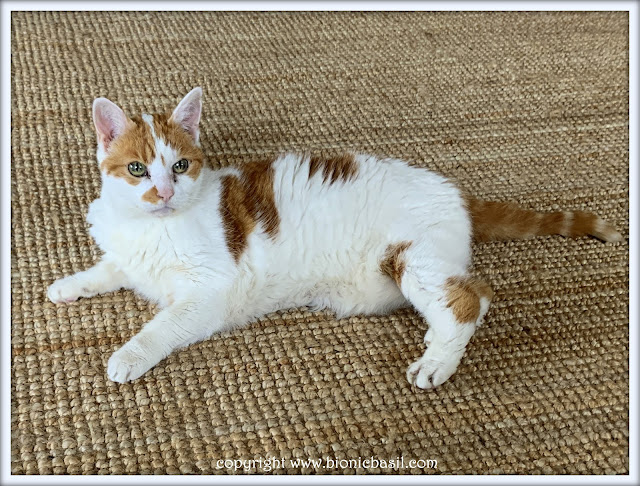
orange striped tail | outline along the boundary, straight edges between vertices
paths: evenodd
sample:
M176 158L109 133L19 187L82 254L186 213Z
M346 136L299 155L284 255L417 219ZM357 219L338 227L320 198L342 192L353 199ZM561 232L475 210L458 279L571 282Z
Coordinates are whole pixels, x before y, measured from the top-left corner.
M548 213L541 213L524 209L512 203L484 201L466 196L465 201L472 221L473 235L476 241L502 240L509 239L521 239L545 235L561 235L567 237L578 237L590 235L607 242L621 241L622 236L611 224L591 213L580 211L567 211Z

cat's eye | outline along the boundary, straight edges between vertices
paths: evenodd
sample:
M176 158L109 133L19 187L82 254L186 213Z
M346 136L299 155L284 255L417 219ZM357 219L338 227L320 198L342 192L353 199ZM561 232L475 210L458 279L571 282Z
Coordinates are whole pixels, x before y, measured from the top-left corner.
M136 177L141 177L146 175L147 173L147 169L146 167L143 163L136 161L128 164L128 169L131 174L132 175Z
M189 166L189 162L185 159L181 159L173 165L173 169L174 173L183 173L187 170Z

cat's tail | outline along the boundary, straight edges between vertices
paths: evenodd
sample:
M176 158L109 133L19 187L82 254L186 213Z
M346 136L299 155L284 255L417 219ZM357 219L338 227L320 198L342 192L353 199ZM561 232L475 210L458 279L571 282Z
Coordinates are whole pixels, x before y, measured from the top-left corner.
M564 211L548 213L542 213L524 209L512 203L484 201L466 195L464 199L471 218L473 230L473 236L476 241L519 239L545 235L562 235L566 237L578 237L590 235L607 242L622 241L622 235L610 224L592 213L580 211Z

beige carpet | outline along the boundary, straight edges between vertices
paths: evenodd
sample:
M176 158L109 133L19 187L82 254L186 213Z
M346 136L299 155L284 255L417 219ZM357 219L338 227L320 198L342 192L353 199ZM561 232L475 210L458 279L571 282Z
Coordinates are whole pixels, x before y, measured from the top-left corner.
M218 463L219 459L260 460L248 472L267 472L263 462L271 456L285 461L271 473L628 474L628 17L626 13L49 13L27 12L12 14L12 470L14 474L243 473ZM558 237L475 246L475 270L493 284L497 296L484 326L477 332L456 375L434 392L412 390L405 378L406 366L422 354L426 325L409 309L387 317L335 320L330 314L291 310L271 315L243 330L228 332L173 355L135 383L118 385L105 377L108 356L149 321L155 310L127 290L83 300L69 306L47 302L46 287L56 278L87 268L100 256L84 221L88 205L100 192L90 103L97 96L109 97L130 113L168 109L197 84L204 88L205 104L201 134L204 151L214 165L239 164L288 149L330 152L351 149L401 157L450 175L474 195L497 200L513 200L533 209L591 209L612 222L626 235L623 243L605 244L593 239L568 240ZM372 457L378 460L437 460L437 468L366 468L356 463ZM318 467L288 461L324 458ZM356 461L332 467L326 459Z

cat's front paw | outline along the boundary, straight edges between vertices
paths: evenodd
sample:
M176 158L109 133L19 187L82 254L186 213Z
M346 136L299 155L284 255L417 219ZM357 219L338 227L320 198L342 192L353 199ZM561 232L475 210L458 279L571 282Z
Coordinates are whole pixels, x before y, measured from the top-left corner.
M407 374L407 379L410 384L422 389L431 389L443 383L451 377L456 371L459 360L454 359L449 361L443 361L430 358L426 356L423 356L408 367Z
M86 295L86 289L83 288L81 283L73 276L68 276L56 281L48 287L47 296L52 303L68 303L76 301L77 299Z
M129 342L122 347L111 356L108 362L107 371L108 378L115 382L124 383L137 379L159 362L159 360L153 358L146 354L136 346Z

